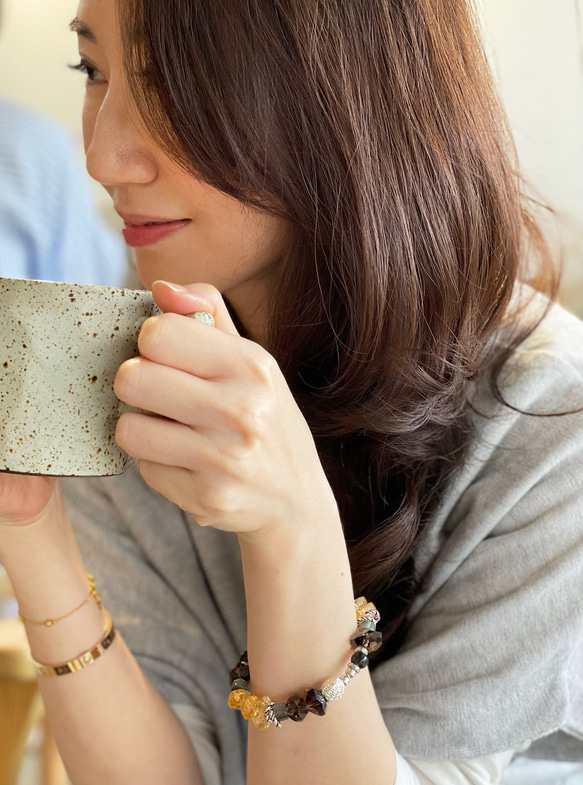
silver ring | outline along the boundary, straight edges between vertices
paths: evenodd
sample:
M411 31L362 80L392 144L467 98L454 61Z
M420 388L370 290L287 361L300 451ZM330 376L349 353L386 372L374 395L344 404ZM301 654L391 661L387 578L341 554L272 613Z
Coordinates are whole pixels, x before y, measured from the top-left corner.
M212 314L207 312L195 312L188 317L207 325L211 327L215 327L215 322L214 318Z

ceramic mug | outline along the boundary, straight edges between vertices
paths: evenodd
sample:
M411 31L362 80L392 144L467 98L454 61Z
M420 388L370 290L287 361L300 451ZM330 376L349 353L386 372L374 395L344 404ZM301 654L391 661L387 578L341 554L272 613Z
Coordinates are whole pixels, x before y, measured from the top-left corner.
M99 286L0 278L0 471L30 474L66 476L99 476L121 474L134 460L116 444L115 431L120 414L128 409L114 395L113 384L118 368L126 360L138 354L137 341L142 322L159 311L149 292Z

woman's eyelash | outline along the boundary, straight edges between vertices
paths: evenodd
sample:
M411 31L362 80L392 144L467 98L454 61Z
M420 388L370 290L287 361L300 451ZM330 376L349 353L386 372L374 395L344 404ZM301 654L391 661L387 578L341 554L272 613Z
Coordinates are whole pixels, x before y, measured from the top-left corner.
M79 64L69 65L69 68L84 73L87 77L87 82L91 83L99 81L99 79L96 79L96 75L100 74L99 70L86 61L82 60Z

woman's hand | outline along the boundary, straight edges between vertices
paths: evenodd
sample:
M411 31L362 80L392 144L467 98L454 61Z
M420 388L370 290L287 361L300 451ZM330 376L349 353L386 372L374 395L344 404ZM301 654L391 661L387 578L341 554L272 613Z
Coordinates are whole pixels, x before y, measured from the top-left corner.
M141 473L147 483L193 516L197 524L254 536L273 527L295 527L338 516L335 499L319 460L312 435L274 359L261 346L239 336L219 291L209 285L197 284L180 291L161 281L153 284L153 296L164 313L145 321L139 339L140 357L125 362L118 371L114 388L118 397L128 405L157 414L125 413L119 420L116 439L122 448L140 460ZM198 311L213 313L215 329L185 316Z
M54 497L57 483L56 478L52 477L22 475L9 473L0 473L0 547L2 536L2 527L9 526L23 526L37 522L47 509Z

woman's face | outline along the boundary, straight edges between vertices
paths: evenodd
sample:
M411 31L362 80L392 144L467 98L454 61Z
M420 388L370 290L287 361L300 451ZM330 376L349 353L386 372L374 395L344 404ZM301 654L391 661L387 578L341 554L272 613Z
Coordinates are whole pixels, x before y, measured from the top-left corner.
M261 273L280 256L286 222L245 207L239 202L182 171L157 145L134 120L129 100L129 89L123 73L120 34L118 27L115 0L81 0L72 28L78 33L81 60L88 77L83 113L83 130L88 172L104 186L112 198L115 209L125 221L124 234L129 245L135 248L138 269L143 285L149 288L154 280L163 279L183 284L200 282L211 283L227 296L246 326L262 308L261 304L267 293Z

